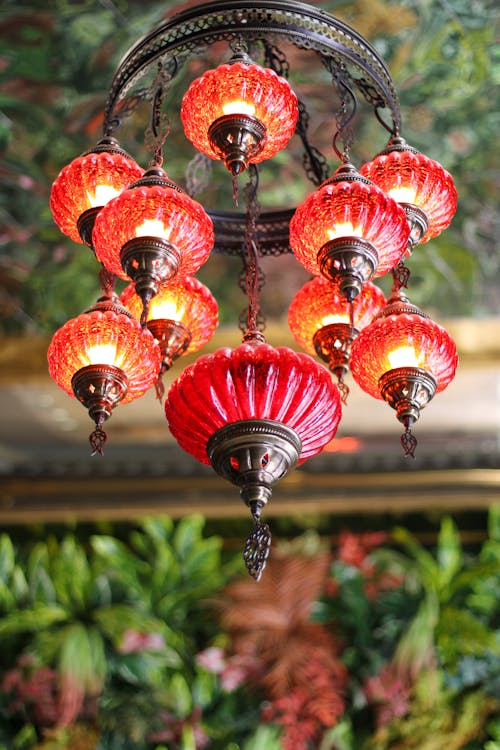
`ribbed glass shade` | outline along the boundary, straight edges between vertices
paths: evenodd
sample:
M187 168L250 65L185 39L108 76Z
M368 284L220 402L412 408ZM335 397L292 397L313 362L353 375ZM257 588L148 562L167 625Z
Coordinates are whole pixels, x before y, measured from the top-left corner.
M336 432L341 415L340 395L327 370L305 354L297 353L285 347L274 348L266 344L243 344L234 349L223 348L202 357L184 371L171 386L166 401L165 410L170 429L180 446L202 463L209 464L206 450L207 442L214 432L227 424L250 419L267 419L277 421L295 430L303 441L299 461L303 461L318 453Z
M265 143L261 151L250 162L257 163L270 158L286 146L294 132L298 116L297 98L286 80L276 74L273 70L253 64L233 62L205 72L202 76L194 80L184 95L181 110L181 118L186 136L192 142L196 149L215 159L219 158L208 137L209 128L218 119L228 114L237 114L250 115L261 121L267 130Z
M386 372L401 367L418 367L432 374L437 383L436 393L442 391L451 381L455 374L458 361L455 343L444 328L430 319L417 314L400 313L383 317L383 314L361 331L352 344L350 366L353 377L362 389L375 398L382 399L378 381Z
M297 343L309 354L315 355L316 351L313 342L313 338L317 331L327 325L338 323L350 324L350 305L340 293L336 284L318 276L307 282L294 297L289 307L288 316L289 327ZM383 307L386 301L383 292L374 284L367 282L352 304L353 308L353 326L359 330L368 325Z
M121 403L127 403L139 397L152 386L156 379L161 365L161 353L150 331L142 329L138 321L127 315L109 310L105 312L95 311L84 313L66 323L54 334L48 350L49 373L62 390L74 397L71 381L75 372L89 365L113 365L125 373L128 380L128 390Z
M441 233L450 223L455 213L457 204L457 192L452 177L439 163L420 153L415 153L411 150L395 150L380 154L361 168L361 173L371 180L395 199L400 202L414 204L425 212L428 220L428 227L420 242L425 242Z
M201 205L186 194L170 187L156 185L150 186L131 187L107 204L99 213L96 219L92 237L96 256L110 272L123 279L128 278L121 265L120 252L125 243L139 236L159 237L173 244L181 255L177 275L182 276L193 275L207 259L214 244L213 223Z
M134 160L121 154L102 151L98 153L91 153L74 159L70 164L63 168L53 184L50 199L50 206L54 220L62 232L78 243L83 243L77 227L78 218L88 209L106 204L110 200L118 195L131 184L141 177L143 170Z
M218 324L218 304L208 288L196 279L192 277L186 277L182 279L174 280L161 286L157 294L152 299L147 320L160 319L174 320L180 322L189 329L191 340L186 353L197 351L206 344L213 334ZM121 296L121 303L139 320L142 313L142 301L135 291L134 285L130 284L123 292Z
M320 276L320 271L317 256L322 246L334 239L344 237L358 237L371 243L378 253L378 267L374 273L375 277L382 276L395 266L406 251L409 235L409 227L404 211L394 200L375 185L359 180L337 180L334 175L311 194L298 206L290 223L290 245L299 262L314 276Z

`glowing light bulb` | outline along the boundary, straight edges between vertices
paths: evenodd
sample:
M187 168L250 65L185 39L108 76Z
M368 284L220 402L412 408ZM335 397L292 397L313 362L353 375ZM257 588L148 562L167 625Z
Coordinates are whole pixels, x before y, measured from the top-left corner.
M332 314L326 316L322 318L321 322L321 326L325 326L335 324L349 324L349 316L346 314Z
M180 322L184 312L184 308L178 309L175 302L168 300L160 300L156 302L154 298L151 304L150 320L151 319L159 320L160 319L174 320Z
M230 114L254 116L255 112L255 106L251 102L247 102L240 100L229 102L223 105L223 111L224 115L232 115Z
M413 187L409 186L400 186L392 188L387 192L393 199L399 203L406 203L415 204L416 191Z
M106 205L111 200L115 197L120 194L120 190L117 189L110 185L105 184L103 185L97 185L94 193L86 191L88 201L91 207L98 207Z
M393 369L404 367L419 367L417 356L413 346L403 346L387 354L387 356L392 370Z
M358 228L354 227L351 222L347 221L348 222L342 222L336 223L332 229L328 229L327 233L329 240L333 240L340 237L345 237L360 236L360 232Z
M122 364L117 359L117 352L116 345L112 344L100 344L87 348L85 353L89 364L94 365L109 365L118 367Z
M169 241L171 231L169 227L166 227L162 221L158 219L147 219L140 225L136 227L135 234L136 237L159 237Z

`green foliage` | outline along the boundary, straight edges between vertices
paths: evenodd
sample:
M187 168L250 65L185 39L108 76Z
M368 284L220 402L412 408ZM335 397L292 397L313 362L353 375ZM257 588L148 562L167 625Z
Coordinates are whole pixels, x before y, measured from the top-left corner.
M123 538L96 533L84 544L73 534L15 548L8 536L0 536L0 581L3 587L0 633L3 647L0 679L0 750L40 750L45 726L52 726L50 741L46 735L43 750L96 746L98 750L198 750L206 739L213 750L277 750L285 747L281 727L262 722L262 712L270 696L249 677L229 688L216 661L223 657L224 669L229 666L229 635L219 627L214 606L219 590L227 583L235 563L222 564L220 539L203 537L203 520L195 516L175 523L166 518L147 519ZM490 536L476 552L464 549L453 520L443 519L435 550L423 545L405 529L398 527L384 545L377 535L347 535L333 555L330 577L313 615L343 643L342 658L349 672L345 713L334 727L326 725L317 750L495 750L500 744L500 600L489 595L500 587L500 511L493 508L490 517ZM57 706L68 723L54 732L54 717L44 725L39 710ZM66 690L74 703L60 699ZM299 742L293 750L311 750Z

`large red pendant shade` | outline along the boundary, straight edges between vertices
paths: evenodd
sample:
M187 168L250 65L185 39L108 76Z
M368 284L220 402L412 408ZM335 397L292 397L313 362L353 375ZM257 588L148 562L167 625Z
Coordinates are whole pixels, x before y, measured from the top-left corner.
M362 166L361 173L376 184L402 205L412 226L412 244L423 243L440 234L450 223L455 213L457 204L457 192L451 175L437 162L407 144L402 137L393 137L386 148L372 160Z
M279 76L271 69L254 64L246 55L238 56L228 63L207 71L200 77L194 80L184 95L181 110L181 118L186 136L198 150L214 159L222 159L233 175L243 171L249 163L258 163L270 158L286 146L294 132L298 116L298 104L296 96L285 79Z
M115 138L105 137L92 150L75 159L68 165L63 168L53 184L50 199L50 206L54 220L62 232L76 242L91 245L91 236L93 223L100 208L141 177L144 171L119 145Z
M184 371L171 386L166 399L165 410L171 432L181 447L204 464L211 464L215 471L239 487L242 498L250 508L254 519L254 530L247 541L244 556L249 573L258 579L262 573L269 550L270 534L268 526L259 522L261 510L270 498L272 485L296 465L317 454L335 434L341 415L340 396L327 371L306 354L301 354L284 347L274 348L256 339L234 348L224 348L202 357Z
M324 275L328 280L340 282L340 292L351 301L360 291L364 283L372 278L382 276L397 264L406 251L410 230L404 211L390 196L364 177L349 162L340 166L333 175L299 205L290 223L290 245L299 262L314 276Z
M454 377L458 362L456 347L454 341L444 328L433 321L399 291L391 297L387 305L370 325L363 329L353 343L350 360L350 366L354 379L362 389L375 398L384 400L396 410L398 419L406 426L406 432L402 439L406 455L412 455L416 442L410 434L411 426L419 417L421 409L438 393L445 389Z

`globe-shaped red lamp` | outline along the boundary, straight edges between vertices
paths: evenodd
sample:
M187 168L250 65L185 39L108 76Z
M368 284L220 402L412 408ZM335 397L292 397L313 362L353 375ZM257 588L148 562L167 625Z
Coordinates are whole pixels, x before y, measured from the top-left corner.
M345 163L298 207L290 223L290 245L299 262L314 276L322 275L329 280L338 281L341 294L351 301L359 294L364 283L374 277L382 276L395 266L406 251L409 235L409 226L403 209L388 195L364 177L349 163Z
M401 439L406 455L413 455L416 442L411 433L412 424L419 419L420 412L435 395L445 389L455 375L458 359L455 343L445 329L433 321L399 291L389 301L387 305L369 326L363 329L353 343L351 352L350 365L353 377L363 390L375 398L383 399L396 411L398 419L404 424L406 431Z
M161 356L158 346L150 332L142 329L141 325L120 303L117 297L104 297L85 312L65 323L53 336L47 354L50 374L59 387L71 396L76 398L88 409L90 417L95 421L96 429L89 439L94 452L101 453L106 437L102 425L110 416L116 403L127 403L141 396L155 382L161 363Z
M335 434L341 415L340 396L328 372L307 355L294 352L286 347L275 348L256 340L244 343L234 349L224 348L203 356L185 370L171 386L166 399L165 410L170 429L180 446L204 464L211 464L215 471L239 487L241 496L252 512L256 526L247 543L245 558L250 573L258 578L262 572L269 546L270 536L267 527L259 523L260 512L271 496L271 486L296 465L317 454Z
M181 112L181 118L186 136L198 150L214 159L222 160L233 175L239 174L251 163L258 163L273 156L286 146L294 132L298 116L298 105L296 96L285 79L279 76L271 69L254 64L249 58L244 55L235 57L228 63L208 71L193 81L183 97Z
M63 233L76 242L84 243L92 247L92 231L96 216L104 205L141 177L144 170L122 149L113 137L105 137L92 150L75 159L68 165L62 169L52 186L50 200L50 206L54 220Z
M411 247L418 243L423 243L440 234L450 223L455 213L457 204L457 192L451 175L437 162L407 144L402 137L394 137L389 142L385 150L361 168L361 173L371 180L392 197L404 208L411 227Z
M342 400L345 404L349 390L343 379L349 370L349 359L352 342L362 328L370 323L386 302L383 292L371 282L366 282L361 291L351 304L339 293L338 285L318 275L307 282L294 297L289 307L288 316L289 327L297 343L309 354L315 354L328 364L330 369L337 377Z

